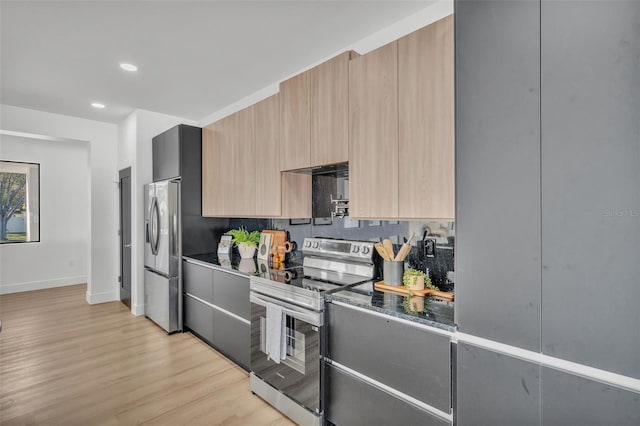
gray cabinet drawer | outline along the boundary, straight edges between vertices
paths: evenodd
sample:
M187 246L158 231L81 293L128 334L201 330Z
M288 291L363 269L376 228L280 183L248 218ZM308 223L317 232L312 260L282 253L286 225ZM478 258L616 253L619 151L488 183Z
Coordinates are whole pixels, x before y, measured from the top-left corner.
M184 325L200 337L210 344L213 342L213 308L185 294L184 301Z
M456 424L461 426L496 425L540 426L540 366L536 364L485 349L459 342L456 349L457 359L456 376L457 374ZM563 397L559 397L559 404L564 403ZM572 425L581 423L567 423Z
M183 291L213 304L213 270L209 268L184 261L183 262Z
M213 293L214 305L233 313L249 321L250 319L250 311L249 290L250 286L248 277L243 277L215 270L214 273L214 281L215 283Z
M328 304L329 335L328 340L328 354L331 359L377 381L385 384L447 413L451 412L451 358L450 340L448 336L438 334L404 323L333 304Z
M371 425L451 425L449 421L439 418L372 385L363 381L356 377L330 365L326 365L326 371L327 385L328 389L327 396L326 415L328 420L338 426Z
M614 425L640 425L640 394L549 368L543 366L542 373L542 424L546 426L580 425L585 426Z
M213 312L213 337L215 347L242 367L249 370L250 366L250 325L240 321L224 313L214 309Z

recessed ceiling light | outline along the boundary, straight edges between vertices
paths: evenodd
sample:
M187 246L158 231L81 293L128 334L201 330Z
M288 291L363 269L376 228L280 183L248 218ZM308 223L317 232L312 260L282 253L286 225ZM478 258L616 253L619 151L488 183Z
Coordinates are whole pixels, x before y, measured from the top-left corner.
M126 71L133 72L137 71L139 69L135 65L127 63L120 63L120 68Z
M94 102L90 105L93 107L98 109L102 109L105 108L105 105L101 103L97 102Z

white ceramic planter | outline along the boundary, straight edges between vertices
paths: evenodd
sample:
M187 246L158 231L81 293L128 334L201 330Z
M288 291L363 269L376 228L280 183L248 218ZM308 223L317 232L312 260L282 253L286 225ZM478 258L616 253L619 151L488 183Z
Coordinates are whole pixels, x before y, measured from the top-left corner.
M256 250L256 246L251 244L239 243L238 248L241 258L246 259L250 259L254 257Z

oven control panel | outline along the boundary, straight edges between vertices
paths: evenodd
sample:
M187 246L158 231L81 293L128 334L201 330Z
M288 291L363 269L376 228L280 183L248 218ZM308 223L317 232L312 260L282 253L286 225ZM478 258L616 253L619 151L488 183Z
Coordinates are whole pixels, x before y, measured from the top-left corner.
M305 254L334 257L346 259L354 259L354 260L371 262L373 257L374 247L374 243L370 242L355 241L319 238L310 238L305 238L302 249Z

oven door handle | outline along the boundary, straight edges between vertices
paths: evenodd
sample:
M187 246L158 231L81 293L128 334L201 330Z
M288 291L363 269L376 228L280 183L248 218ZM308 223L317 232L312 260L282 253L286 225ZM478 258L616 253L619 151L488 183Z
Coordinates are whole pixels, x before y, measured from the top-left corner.
M276 299L260 294L259 296L255 293L251 292L250 295L250 302L261 306L265 307L270 303L281 307L284 314L318 327L323 325L322 320L322 314L320 313L293 306Z

